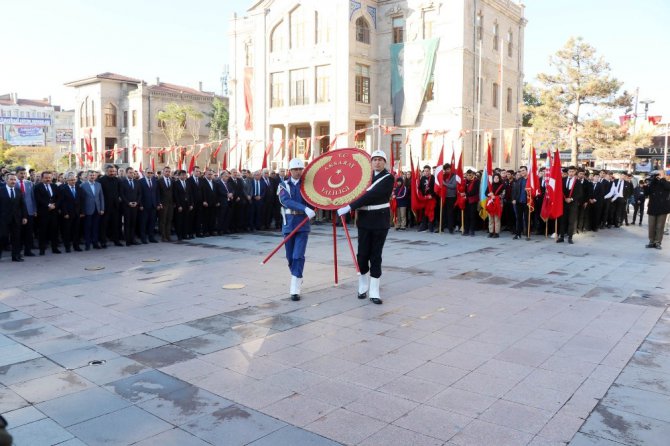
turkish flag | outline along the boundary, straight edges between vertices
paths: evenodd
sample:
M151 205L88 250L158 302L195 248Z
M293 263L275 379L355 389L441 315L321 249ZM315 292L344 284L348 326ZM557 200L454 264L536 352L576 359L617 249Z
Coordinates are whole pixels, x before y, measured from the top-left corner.
M195 167L195 161L196 157L197 156L193 155L189 164L188 171L189 175L192 174Z
M529 173L526 185L527 195L528 195L527 200L530 212L534 212L534 203L533 199L539 194L540 190L539 179L537 171L537 165L536 152L534 147L531 147L531 153L529 165L528 167Z
M443 158L444 154L444 143L441 148L441 151L437 161L437 164L435 173L434 192L440 196L441 200L444 200L446 196L446 189L443 185L443 166L444 162Z
M545 179L546 189L541 211L541 218L545 221L549 219L556 219L563 215L563 194L562 175L560 157L560 155L557 148L553 156L552 156L549 174Z
M454 206L464 211L466 203L466 197L462 195L465 193L465 186L463 168L463 153L462 149L459 156L459 160L457 168L455 170L456 179L457 183L457 198Z

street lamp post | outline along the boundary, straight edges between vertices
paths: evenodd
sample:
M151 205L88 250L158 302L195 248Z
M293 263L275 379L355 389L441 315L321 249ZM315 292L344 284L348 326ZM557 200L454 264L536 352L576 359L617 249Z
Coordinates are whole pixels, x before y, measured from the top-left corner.
M380 128L380 124L381 120L380 114L373 114L368 118L372 120L372 141L371 147L372 145L372 151L374 150L375 144L375 127ZM379 148L379 143L380 135L378 135L377 142L377 151ZM375 125L375 120L377 123L376 127Z
M649 105L654 103L655 101L651 99L643 99L645 100L640 100L640 104L644 104L644 112L645 122L646 120L647 122Z

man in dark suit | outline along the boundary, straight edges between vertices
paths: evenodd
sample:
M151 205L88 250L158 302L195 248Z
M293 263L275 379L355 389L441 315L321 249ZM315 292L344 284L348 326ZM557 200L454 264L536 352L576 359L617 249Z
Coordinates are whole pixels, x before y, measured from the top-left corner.
M7 242L11 243L12 257L12 261L22 262L21 250L22 246L21 237L21 226L27 224L27 218L28 214L23 196L21 192L15 188L18 179L14 173L7 173L5 180L5 184L0 185L0 258L6 246Z
M103 192L101 184L96 182L97 172L90 169L87 174L87 181L83 182L79 189L81 200L81 212L84 217L84 231L85 250L90 250L91 245L96 249L100 249L99 238L102 218L105 213L105 205Z
M232 205L234 197L233 191L229 182L230 176L229 172L224 170L219 179L214 182L217 196L217 200L219 204L217 215L217 229L220 235L229 234L230 232L230 225L232 210Z
M142 211L142 193L140 185L134 178L134 170L131 166L126 169L126 179L119 182L120 195L122 203L122 207L124 220L124 235L127 247L138 244L135 240L135 230L137 225L138 211Z
M205 173L205 178L200 180L201 193L202 199L202 211L203 235L206 236L215 235L216 229L216 220L218 209L220 206L217 196L216 188L214 184L213 171L208 168Z
M154 177L154 171L149 167L145 172L145 176L138 181L141 189L141 202L142 210L140 213L140 237L143 244L152 243L157 243L155 236L155 231L157 212L158 207L160 202L160 198L158 182Z
M270 203L271 209L270 213L273 221L274 219L274 230L281 230L282 224L281 211L282 207L279 200L278 193L278 187L280 183L283 179L279 174L272 171L269 177L270 183L270 194L269 194L271 205Z
M231 223L232 223L232 232L245 232L247 220L246 213L248 200L245 191L244 183L237 169L231 169L231 174L229 182L229 185L234 195L233 202Z
M81 209L81 192L80 187L76 185L77 180L75 172L68 172L65 178L67 182L58 187L58 201L57 205L60 215L60 226L62 239L66 252L71 252L72 247L76 251L81 251L80 245L79 232Z
M23 246L24 256L29 257L36 255L32 251L34 243L34 238L33 236L35 228L34 226L37 213L34 195L34 184L28 180L28 176L25 167L20 166L16 168L17 182L16 187L22 192L28 213L27 224L22 226L21 235Z
M255 171L253 177L250 181L251 189L251 206L249 214L249 219L248 226L253 230L259 230L262 228L264 216L265 197L268 187L261 177L261 171Z
M589 199L591 212L591 230L596 232L600 229L601 223L601 218L604 202L604 197L607 192L608 188L607 189L603 180L605 176L605 170L599 172L594 170L593 174L593 178L591 192Z
M191 195L191 201L193 208L189 215L190 215L187 232L192 239L194 236L203 237L203 210L202 185L203 179L201 175L201 171L199 167L195 166L191 176L186 180L189 185L189 191Z
M569 244L573 244L573 236L577 223L579 203L583 202L583 187L576 175L577 169L574 165L568 168L568 176L563 179L564 209L559 222L560 229L560 235L555 242L559 243L564 242L564 238L567 234Z
M262 170L261 175L261 180L264 185L262 216L261 219L261 225L262 229L271 229L271 225L273 216L273 195L276 196L277 189L272 188L272 183L269 176L269 171L267 168ZM274 194L271 192L274 190Z
M171 241L171 234L174 211L173 191L174 183L171 173L171 168L167 166L163 168L163 174L161 179L157 181L159 189L159 204L158 208L159 212L159 229L162 241L166 242Z
M434 190L434 185L435 177L431 174L431 170L430 166L426 165L423 168L422 176L419 181L418 190L418 194L427 199L431 199L436 200L437 196ZM428 232L434 232L434 223L435 215L431 221L425 212L419 227L419 233L428 230ZM430 206L434 206L434 204L427 204ZM396 184L394 180L392 184Z
M190 190L190 186L186 179L186 170L180 170L177 172L178 178L173 187L173 200L175 208L175 229L179 240L194 238L188 234L188 223L190 218L190 214L193 209L192 196Z
M50 244L54 254L60 254L61 252L58 248L58 211L57 204L58 200L56 187L52 183L52 174L49 170L41 173L41 183L35 186L34 191L37 208L39 232L39 245L40 255L44 255L47 245Z
M120 180L117 176L117 168L111 164L106 166L105 175L97 179L102 188L105 206L105 211L102 217L102 222L100 231L101 247L106 249L108 238L112 240L116 246L123 246L120 242L120 205L121 201L119 184Z

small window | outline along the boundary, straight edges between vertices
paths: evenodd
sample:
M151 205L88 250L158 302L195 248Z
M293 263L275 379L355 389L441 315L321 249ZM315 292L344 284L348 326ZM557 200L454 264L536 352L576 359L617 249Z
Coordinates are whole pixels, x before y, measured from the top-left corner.
M137 125L137 110L132 110L131 115L132 127L136 127Z
M276 52L280 51L284 49L284 43L285 39L284 32L283 21L280 21L274 28L271 33L270 40L271 45L270 52Z
M512 111L512 88L508 88L507 90L506 107L506 111L511 113Z
M290 105L305 105L309 103L309 99L306 86L307 80L307 69L298 69L289 71L290 93Z
M396 17L392 19L392 25L393 29L392 33L393 43L395 44L404 42L404 33L405 21L404 17Z
M496 22L493 27L493 49L498 52L499 46L499 26Z
M245 66L250 67L254 66L253 65L253 44L250 42L246 42L244 47L245 55Z
M355 71L356 69L355 90L355 98L357 102L368 104L370 103L370 72L369 66L358 64L356 64Z
M317 103L323 103L330 102L330 68L329 64L324 66L316 66L316 80L315 84L316 90L315 95Z
M356 40L361 43L370 44L370 27L367 21L363 17L359 17L356 21Z
M283 107L284 103L283 99L284 99L283 93L284 89L283 81L284 73L270 73L270 79L271 107Z
M476 18L475 28L476 32L476 37L478 41L481 41L483 37L483 14L479 13Z
M507 53L508 57L512 57L513 53L513 35L511 30L510 30L507 35Z
M117 121L117 110L113 104L109 103L105 107L104 111L105 127L116 127Z
M123 127L127 128L128 126L128 112L129 111L125 110L123 112Z
M499 84L497 83L493 83L492 86L492 105L494 108L498 108L499 104L499 97L498 99L499 93Z
M95 106L94 101L91 101L91 120L92 124L91 125L95 127L96 125L96 121Z

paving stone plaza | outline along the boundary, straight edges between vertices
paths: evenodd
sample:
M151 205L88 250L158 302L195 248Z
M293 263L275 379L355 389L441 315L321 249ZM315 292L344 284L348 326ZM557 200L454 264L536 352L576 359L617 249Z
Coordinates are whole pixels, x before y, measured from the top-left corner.
M544 237L515 241L506 233L500 239L391 231L384 254L383 306L356 299L356 274L342 234L338 245L340 285L333 287L332 244L329 226L314 226L309 242L302 300L294 303L288 299L289 274L281 250L265 267L258 263L281 240L277 232L198 239L191 243L149 245L29 259L23 264L0 261L0 412L7 418L16 446L69 445L252 445L256 446L309 445L415 446L432 445L667 445L670 434L670 250L645 249L647 224L576 236L575 245L557 244ZM223 289L234 284L245 285L240 289Z

